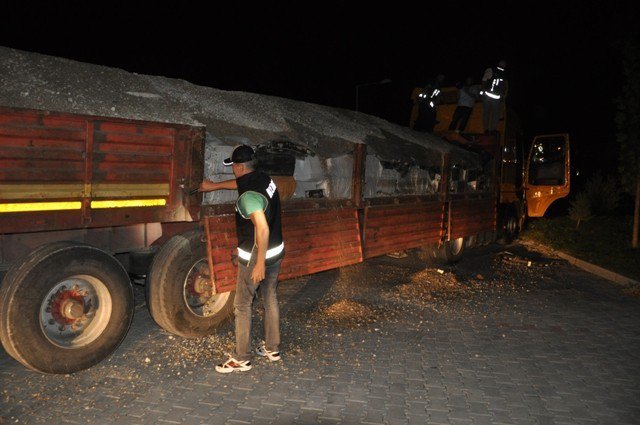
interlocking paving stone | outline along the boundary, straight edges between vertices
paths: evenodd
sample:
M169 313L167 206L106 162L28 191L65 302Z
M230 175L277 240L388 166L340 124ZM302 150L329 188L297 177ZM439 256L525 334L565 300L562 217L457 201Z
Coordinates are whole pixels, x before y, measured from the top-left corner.
M218 359L198 359L181 366L163 360L163 351L182 341L157 327L150 317L137 287L134 323L125 341L110 358L90 369L69 376L49 376L30 372L0 351L0 423L87 423L158 424L162 423L213 424L470 424L640 424L640 314L640 300L623 295L609 283L564 264L533 270L537 275L519 275L512 287L494 288L488 282L484 293L465 294L421 304L380 297L425 268L411 257L404 259L374 258L360 265L280 283L283 327L283 361L273 364L257 359L251 372L220 375L211 369ZM305 326L305 321L288 323L295 311L309 312L306 323L313 327L312 313L336 298L343 274L355 277L348 284L350 299L372 305L403 306L399 314L356 325L340 322L324 323L326 336L301 347L303 354L286 353L288 345ZM472 268L465 269L464 260L448 271L460 281L475 275ZM388 268L409 276L400 282L383 281ZM491 262L492 251L488 248L468 261ZM229 324L218 335L228 341ZM260 332L259 318L253 332Z

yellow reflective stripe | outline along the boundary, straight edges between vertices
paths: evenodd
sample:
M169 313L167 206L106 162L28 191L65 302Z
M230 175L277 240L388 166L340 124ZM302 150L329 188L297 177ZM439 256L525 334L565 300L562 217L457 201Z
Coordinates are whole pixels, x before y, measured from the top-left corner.
M27 199L78 198L84 195L84 183L40 184L10 183L0 184L0 199Z
M166 199L135 199L133 200L107 200L91 201L91 208L94 209L116 208L131 207L142 207L163 206L167 203Z
M9 200L26 199L47 199L78 198L88 196L104 198L127 197L167 197L170 193L170 183L95 183L91 184L75 183L0 183L0 199Z
M81 202L77 201L73 201L71 202L45 202L23 203L16 203L0 204L0 213L30 212L45 211L70 210L77 210L81 209Z
M133 197L154 196L158 197L163 196L169 196L170 190L170 185L167 183L144 184L132 183L93 183L91 192L93 197Z

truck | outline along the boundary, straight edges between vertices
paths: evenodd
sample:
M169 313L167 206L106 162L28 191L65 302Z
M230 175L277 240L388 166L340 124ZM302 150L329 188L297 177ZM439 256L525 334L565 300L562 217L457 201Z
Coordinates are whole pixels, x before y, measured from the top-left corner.
M415 250L419 255L451 262L458 261L468 247L492 242L513 229L501 225L501 162L485 150L476 150L369 115L343 109L249 93L223 91L160 77L141 76L118 70L6 49L0 51L23 69L0 95L0 268L6 271L0 285L0 341L9 355L28 368L41 373L64 374L87 369L108 357L126 337L134 312L132 277L144 277L146 305L155 322L168 332L188 339L210 335L232 317L236 269L236 244L233 191L197 192L202 179L221 180L233 176L221 163L239 142L255 148L260 168L272 176L281 194L283 234L287 251L279 278L284 280L350 265L399 250ZM532 152L529 191L540 192L539 202L558 185L551 181L550 170L564 167L564 185L568 185L568 150L553 152L553 162L548 148L563 147L558 137L539 139ZM25 87L33 87L32 69L47 69L53 76L37 75L37 82L47 78L50 83L38 96L24 96ZM91 84L77 89L82 75L91 75ZM68 95L85 103L66 104ZM62 101L57 94L71 89Z
M570 191L570 142L568 133L549 134L536 136L531 141L523 140L521 121L517 114L504 98L500 102L498 123L495 131L489 132L485 131L483 123L483 105L480 98L476 101L464 131L453 130L449 129L457 104L459 88L454 86L442 87L436 106L436 122L432 133L450 142L486 156L492 164L496 180L496 196L498 216L498 225L504 238L508 241L513 239L522 228L527 217L542 217L553 202L567 196ZM420 112L419 106L421 87L415 87L411 94L412 106L409 122L410 129L414 127Z

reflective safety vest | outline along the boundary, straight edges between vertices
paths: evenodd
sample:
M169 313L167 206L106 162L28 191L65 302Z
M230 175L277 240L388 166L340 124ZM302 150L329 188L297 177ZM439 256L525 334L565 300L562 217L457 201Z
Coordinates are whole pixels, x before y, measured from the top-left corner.
M433 88L430 92L427 90L421 92L418 96L420 101L427 101L429 102L429 106L433 108L435 105L435 101L436 97L440 94L440 90L437 88Z
M494 67L492 70L492 78L487 82L487 86L482 94L483 94L490 98L494 99L499 100L504 92L505 85L504 78L504 68L498 67Z
M265 264L269 265L273 264L284 257L284 245L281 228L281 209L279 193L274 181L264 172L254 171L237 179L239 197L248 191L256 192L264 197L267 203L266 207L264 211L269 228L269 238ZM238 252L239 262L246 265L250 262L257 251L255 243L255 229L253 224L249 217L243 217L239 210L236 202L236 228L238 240Z

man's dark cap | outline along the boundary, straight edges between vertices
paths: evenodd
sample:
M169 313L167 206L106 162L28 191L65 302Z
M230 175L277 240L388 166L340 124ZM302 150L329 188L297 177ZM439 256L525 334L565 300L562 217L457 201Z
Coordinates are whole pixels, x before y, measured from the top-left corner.
M248 162L253 160L255 155L253 150L250 146L246 145L238 145L234 150L230 158L223 159L223 164L227 166L231 165L234 163L243 163Z

